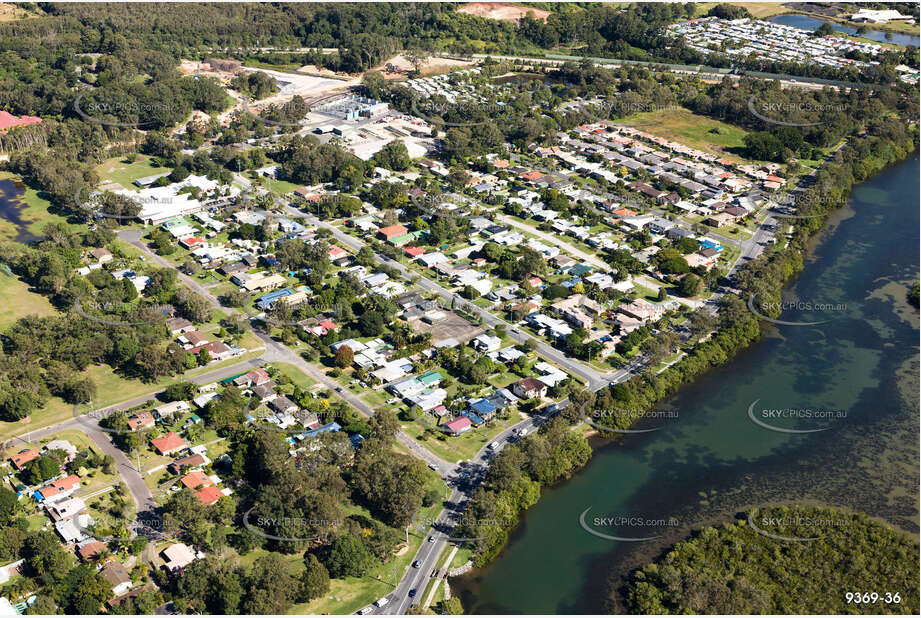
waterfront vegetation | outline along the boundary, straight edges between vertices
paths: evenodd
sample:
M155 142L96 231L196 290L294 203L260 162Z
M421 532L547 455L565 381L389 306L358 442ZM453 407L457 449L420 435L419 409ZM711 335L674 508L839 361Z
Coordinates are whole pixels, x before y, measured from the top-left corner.
M570 430L569 424L559 417L542 426L540 432L526 437L518 443L508 445L493 459L483 485L474 491L468 507L460 521L458 536L477 539L470 542L476 550L474 565L481 566L491 561L507 543L509 531L517 524L521 512L538 502L541 489L568 478L587 463L591 456L591 449L584 435Z
M647 411L688 383L713 368L724 364L761 337L766 326L745 306L749 296L756 295L760 302L778 308L785 283L802 270L810 238L821 229L830 213L845 205L853 185L868 179L889 165L904 159L918 148L917 125L905 130L905 124L893 114L914 113L918 105L916 98L908 104L896 99L886 100L891 114L863 117L864 127L848 137L847 142L814 174L814 182L797 196L797 214L813 217L793 220L792 240L784 247L765 253L737 269L736 284L742 294L727 294L721 298L718 329L711 337L694 345L683 358L660 373L646 372L595 393L585 392L571 397L571 405L560 413L560 417L575 425L589 410L603 410L618 429L628 428ZM588 456L567 459L564 473L538 481L527 475L511 476L515 484L499 486L493 474L504 481L503 456L518 457L518 452L507 449L494 462L483 488L475 493L467 512L474 523L478 518L491 523L478 529L468 526L466 536L484 537L474 543L478 552L474 563L481 566L491 561L503 547L509 532L517 523L520 511L536 503L540 487L566 477L588 461ZM749 95L747 88L761 88L753 81L744 81L737 87L722 86L720 103L714 97L712 105L728 110L734 100L745 100ZM845 126L825 127L824 131L848 131ZM777 317L780 311L776 308L770 317Z
M906 534L873 520L869 516L816 507L794 506L754 510L731 523L705 529L691 539L680 542L661 559L636 571L627 586L627 600L632 614L843 614L868 612L886 614L917 614L919 610L919 592L918 543ZM868 603L865 599L848 601L848 595L877 592L879 599ZM779 537L816 540L780 540Z

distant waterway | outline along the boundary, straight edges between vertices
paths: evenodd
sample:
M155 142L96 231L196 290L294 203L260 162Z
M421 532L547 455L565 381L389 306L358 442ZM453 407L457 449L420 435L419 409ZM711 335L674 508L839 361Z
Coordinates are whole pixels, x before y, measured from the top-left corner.
M868 30L861 34L857 35L857 28L800 14L787 14L770 17L767 21L783 25L790 26L810 31L814 31L824 23L828 23L838 32L845 34L853 35L883 43L891 43L903 46L910 46L919 47L919 37L907 34L874 30Z
M527 512L505 551L490 565L451 581L468 613L594 613L625 609L617 593L630 573L703 526L729 521L752 506L786 503L808 503L863 511L917 536L918 527L919 437L918 314L905 297L919 270L919 160L917 155L855 188L847 207L836 212L814 243L803 272L785 294L785 300L831 306L828 322L813 326L778 326L741 356L679 392L661 407L675 412L674 417L650 419L638 427L660 430L632 435L598 448L590 464L574 478L544 492L540 502ZM822 411L823 416L762 417L762 409ZM809 434L768 430L748 417L753 404L760 418L781 429L820 430ZM659 537L648 541L611 540L603 535L634 539ZM804 321L803 316L784 313L784 320Z
M10 239L22 243L26 243L41 238L29 232L28 227L29 222L22 219L21 212L27 206L24 200L25 190L23 183L9 179L0 179L0 218L10 223L15 229L15 234Z

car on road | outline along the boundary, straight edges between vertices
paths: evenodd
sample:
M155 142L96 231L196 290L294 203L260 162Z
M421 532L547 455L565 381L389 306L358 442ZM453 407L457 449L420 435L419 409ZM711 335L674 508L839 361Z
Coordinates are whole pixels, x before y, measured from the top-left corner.
M416 594L416 589L411 589L408 593L409 598L414 598Z
M428 466L431 470L436 471L438 470L438 467L434 464L429 464Z
M434 536L429 536L428 538L428 542L430 543L434 543L435 541L435 540Z
M418 560L417 560L412 563L412 567L417 569L421 566L421 562Z
M338 394L339 393L343 392L343 388L341 387L336 387L335 390Z
M386 596L381 598L374 602L374 605L379 608L385 606L389 601L389 600Z
M496 442L489 443L488 448L490 450L494 450L497 448L498 444L497 440Z
M356 613L359 615L365 615L371 613L372 609L371 605L363 608Z

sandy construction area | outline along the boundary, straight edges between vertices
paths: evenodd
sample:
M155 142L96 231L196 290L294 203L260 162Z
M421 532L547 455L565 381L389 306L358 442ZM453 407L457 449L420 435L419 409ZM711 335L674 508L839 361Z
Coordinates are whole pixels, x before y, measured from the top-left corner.
M420 72L424 75L430 75L438 73L443 73L455 69L468 67L476 64L476 61L467 61L448 58L436 57L430 57L421 68ZM406 78L406 73L413 70L413 66L404 55L400 54L393 57L373 68L373 70L382 72L385 78L389 79L402 78ZM392 73L385 70L388 64L392 65L397 71Z
M460 12L487 18L505 21L517 22L523 17L530 13L533 18L545 21L552 12L512 3L490 2L472 2L460 6L457 10Z

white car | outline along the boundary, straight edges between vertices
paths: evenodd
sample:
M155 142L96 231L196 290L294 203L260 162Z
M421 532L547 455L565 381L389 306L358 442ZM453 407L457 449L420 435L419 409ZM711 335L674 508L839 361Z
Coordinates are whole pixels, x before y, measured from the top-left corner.
M388 597L383 597L374 602L375 606L380 608L387 604L389 601Z
M372 609L371 605L363 608L356 613L359 615L365 615L371 613Z

